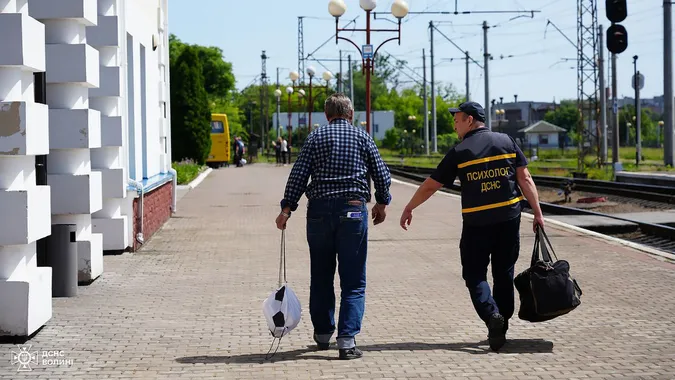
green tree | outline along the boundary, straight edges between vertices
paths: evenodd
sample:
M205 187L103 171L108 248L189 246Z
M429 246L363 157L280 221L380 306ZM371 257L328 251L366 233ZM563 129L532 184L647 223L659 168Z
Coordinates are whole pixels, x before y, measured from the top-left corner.
M213 97L228 97L231 91L234 90L235 82L235 78L232 69L232 64L223 59L223 50L217 47L210 47L193 44L193 45L183 43L182 41L173 34L171 34L169 40L170 61L173 64L187 46L193 47L197 53L202 66L202 73L206 90L209 95Z
M203 70L197 49L191 46L185 46L170 69L172 86L171 93L172 151L174 160L191 159L200 164L204 164L211 149L210 128L211 115L207 93L204 86Z
M544 120L548 122L563 128L570 132L574 133L580 120L580 116L576 101L572 100L563 100L558 108L552 111L548 111L544 116Z

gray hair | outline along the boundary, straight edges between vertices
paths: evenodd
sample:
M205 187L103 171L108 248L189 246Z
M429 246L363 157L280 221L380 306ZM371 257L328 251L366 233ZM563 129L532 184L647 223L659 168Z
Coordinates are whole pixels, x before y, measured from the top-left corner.
M344 118L348 119L352 116L353 112L353 106L351 101L349 97L342 93L334 93L329 96L326 100L324 104L324 110L326 115L328 119L337 118Z

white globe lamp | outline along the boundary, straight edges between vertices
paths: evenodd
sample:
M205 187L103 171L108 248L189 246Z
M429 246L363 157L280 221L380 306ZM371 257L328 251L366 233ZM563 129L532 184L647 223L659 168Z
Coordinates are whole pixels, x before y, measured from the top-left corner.
M323 79L328 82L328 81L332 80L334 76L333 75L330 71L325 71L322 75Z
M330 0L328 5L329 13L333 16L337 18L341 17L346 11L346 5L344 1L342 0Z
M289 87L286 88L287 95L288 93L289 95L293 93L294 91L294 89L293 88L289 86Z
M407 15L409 11L409 7L406 1L404 0L395 0L392 4L391 11L393 16L399 19L403 18Z
M299 76L298 72L294 71L291 71L289 75L289 77L293 82L297 81L300 76Z
M360 2L359 3L361 8L366 11L371 11L375 9L377 4L377 1L375 0L360 0Z
M281 96L282 95L282 91L280 89L276 89L274 92L274 94L277 98Z
M307 74L311 77L313 77L314 76L316 72L313 66L309 66L306 70Z

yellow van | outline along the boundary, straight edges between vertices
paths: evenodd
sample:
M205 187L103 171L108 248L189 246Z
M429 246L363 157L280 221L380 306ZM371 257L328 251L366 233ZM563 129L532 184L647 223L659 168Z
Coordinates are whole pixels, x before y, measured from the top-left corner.
M211 138L212 144L210 153L206 161L209 166L216 167L221 167L224 165L229 165L231 151L230 134L227 116L226 114L212 114L211 121Z

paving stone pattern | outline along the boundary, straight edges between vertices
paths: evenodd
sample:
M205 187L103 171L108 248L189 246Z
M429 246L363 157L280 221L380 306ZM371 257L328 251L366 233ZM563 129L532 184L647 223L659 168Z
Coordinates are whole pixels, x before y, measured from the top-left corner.
M137 253L105 257L105 273L91 285L79 288L78 297L54 299L54 318L28 343L39 357L31 372L19 372L12 360L17 345L0 343L0 379L186 379L195 378L246 379L455 379L675 379L675 266L628 248L551 226L548 231L559 256L568 260L584 292L582 305L572 313L549 322L534 324L512 319L508 342L500 354L488 350L485 327L475 315L461 277L458 246L461 224L459 200L437 194L415 212L412 227L407 233L398 226L399 213L416 188L400 184L392 185L393 201L385 224L370 229L366 315L357 342L366 355L360 361L337 361L337 350L314 351L308 309L309 261L305 236L303 204L288 223L287 246L289 281L303 304L303 318L296 330L284 338L275 357L270 362L263 359L272 341L261 312L262 301L276 288L280 234L273 224L290 167L255 165L215 170L200 186L184 195L178 206L178 213ZM523 218L521 259L516 271L525 270L534 240L529 219ZM72 360L72 365L42 363L43 351L64 351L57 359Z

